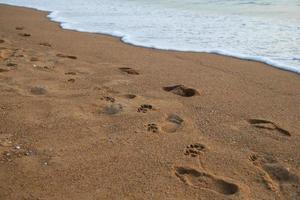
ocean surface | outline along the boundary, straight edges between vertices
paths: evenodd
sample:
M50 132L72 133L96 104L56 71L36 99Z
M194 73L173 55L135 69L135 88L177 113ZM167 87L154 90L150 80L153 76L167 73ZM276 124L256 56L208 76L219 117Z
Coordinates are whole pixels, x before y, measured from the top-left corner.
M205 52L215 53L264 62L276 67L295 72L300 74L300 0L83 0L0 0L0 3L29 7L47 11L51 11L48 18L61 23L62 28L88 32L102 33L120 37L124 42L140 46L170 50Z

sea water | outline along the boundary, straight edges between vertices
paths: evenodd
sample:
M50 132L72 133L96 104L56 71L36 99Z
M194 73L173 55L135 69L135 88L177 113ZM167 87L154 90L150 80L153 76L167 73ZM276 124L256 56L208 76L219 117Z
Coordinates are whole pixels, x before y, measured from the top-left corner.
M260 61L282 69L300 73L300 0L0 0L0 3L29 7L52 12L48 16L53 20L59 22L63 28L81 31L107 34L120 37L124 42L140 46L170 50L205 52L216 53L246 59Z

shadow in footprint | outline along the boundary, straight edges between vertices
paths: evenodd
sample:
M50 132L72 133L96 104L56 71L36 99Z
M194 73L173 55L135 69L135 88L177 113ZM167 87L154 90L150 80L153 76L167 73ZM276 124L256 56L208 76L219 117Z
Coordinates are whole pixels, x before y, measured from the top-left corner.
M257 128L271 130L273 130L271 131L275 130L282 134L286 136L291 136L290 132L280 127L274 123L270 121L261 119L249 119L248 122L252 125Z
M36 57L32 57L30 60L31 62L35 62L40 60Z
M75 81L76 80L72 78L67 80L67 81L71 83L74 83Z
M47 92L47 90L41 87L35 87L31 88L30 92L35 95L45 95Z
M140 75L138 74L140 73L135 70L131 68L126 67L122 67L118 69L121 70L121 71L131 75Z
M39 45L48 47L52 47L53 46L49 43L45 42L41 42L40 44L39 42Z
M178 178L183 182L193 187L201 189L205 189L210 190L226 195L232 195L238 192L239 191L239 187L235 184L225 181L205 172L201 172L192 168L188 167L177 167L175 173Z
M133 99L137 97L136 95L132 94L127 94L123 96L128 99Z
M14 63L7 63L6 66L11 67L16 67L18 65Z
M24 27L23 26L19 26L19 27L14 28L17 30L24 30Z
M32 35L28 33L19 33L19 36L26 37L30 37Z
M166 121L168 121L164 123L162 127L162 130L169 133L173 133L177 131L177 130L181 128L184 121L182 118L175 114L171 114L167 117Z
M10 70L0 68L0 73L7 72Z
M78 73L74 72L66 72L65 75L76 75Z
M6 42L2 39L0 39L0 44Z
M177 85L173 86L163 87L164 90L168 92L171 92L177 95L185 97L191 97L197 95L199 95L199 92L192 88L189 88L183 85Z
M58 57L65 58L74 59L78 59L76 58L78 57L69 55L61 54L60 53L56 55Z

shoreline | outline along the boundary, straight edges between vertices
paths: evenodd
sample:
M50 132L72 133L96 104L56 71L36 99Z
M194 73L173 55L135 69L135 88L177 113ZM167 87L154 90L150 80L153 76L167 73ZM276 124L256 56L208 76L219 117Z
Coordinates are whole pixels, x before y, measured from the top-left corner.
M277 69L262 63L206 53L194 53L167 51L134 46L122 42L118 38L101 34L95 34L62 29L58 23L48 20L46 12L28 8L0 5L0 181L0 200L35 199L59 200L130 199L158 199L249 200L297 199L300 189L300 165L300 134L300 107L299 103L300 79L298 74Z
M294 66L289 66L285 64L277 63L274 62L274 61L264 57L260 56L252 56L236 53L231 53L226 51L220 50L202 51L184 50L168 49L152 47L148 47L141 44L135 44L131 42L127 41L127 43L123 38L126 36L120 36L107 33L95 32L83 30L78 30L64 27L63 24L68 22L62 22L58 20L55 20L51 15L57 11L50 11L46 9L42 8L37 8L22 6L0 3L0 7L2 5L12 6L39 11L47 13L47 18L51 21L59 24L59 26L63 29L67 30L80 32L93 34L97 34L116 38L121 42L125 44L131 45L137 47L150 49L157 50L174 52L181 53L179 52L190 53L205 53L215 55L224 56L228 57L233 58L265 64L271 67L276 68L280 70L295 73L299 75L300 73L300 69Z

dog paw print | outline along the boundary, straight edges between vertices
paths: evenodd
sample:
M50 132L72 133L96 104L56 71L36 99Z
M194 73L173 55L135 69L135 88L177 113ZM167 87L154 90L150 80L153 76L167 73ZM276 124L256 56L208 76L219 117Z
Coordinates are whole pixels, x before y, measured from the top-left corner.
M145 113L149 111L149 110L153 110L153 106L149 104L143 104L138 108L137 112Z
M195 144L188 145L185 149L184 154L188 156L195 157L201 154L201 152L203 152L205 148L205 146L204 145L199 143L195 143Z
M149 132L156 133L160 130L158 130L158 126L156 124L152 123L151 123L147 125L147 131Z
M115 101L116 100L112 97L108 96L105 96L100 99L103 100L114 103Z

